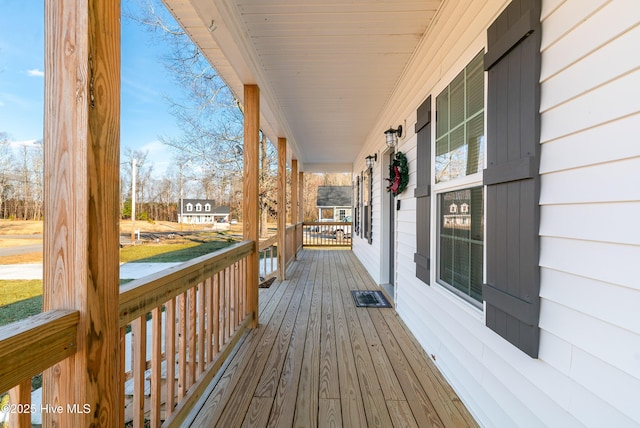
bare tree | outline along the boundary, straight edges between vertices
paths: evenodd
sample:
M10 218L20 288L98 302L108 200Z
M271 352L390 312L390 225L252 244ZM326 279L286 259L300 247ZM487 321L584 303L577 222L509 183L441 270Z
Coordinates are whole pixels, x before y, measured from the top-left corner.
M190 166L189 170L195 175L189 182L199 182L196 194L230 204L233 215L239 211L241 199L238 195L239 185L242 181L243 169L243 113L237 100L221 78L194 44L161 4L159 0L138 0L142 13L125 12L125 16L141 24L169 49L162 62L184 91L184 95L179 99L165 97L170 106L171 113L176 117L182 132L179 138L161 137L160 139L164 144L174 149L183 163L188 162ZM268 208L274 205L266 205L265 212Z
M8 217L8 209L6 201L8 200L12 186L12 173L16 168L14 155L9 143L9 138L7 132L0 132L0 206L2 218Z

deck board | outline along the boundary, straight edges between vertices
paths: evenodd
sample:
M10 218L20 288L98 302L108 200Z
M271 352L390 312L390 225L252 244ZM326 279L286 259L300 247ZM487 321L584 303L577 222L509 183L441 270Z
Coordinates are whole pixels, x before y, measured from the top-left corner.
M429 426L477 426L456 395L408 331L393 309L356 308L350 293L352 289L373 289L377 287L352 252L347 250L313 250L305 249L289 269L286 281L275 281L270 288L260 290L260 327L248 332L224 370L212 383L190 419L191 426L303 427L346 426L394 427Z

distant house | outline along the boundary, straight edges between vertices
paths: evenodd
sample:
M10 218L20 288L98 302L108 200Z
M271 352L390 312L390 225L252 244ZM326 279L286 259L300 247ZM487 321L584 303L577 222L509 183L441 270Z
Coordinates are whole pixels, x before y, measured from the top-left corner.
M331 219L334 221L349 221L352 214L352 195L353 191L351 186L318 186L317 201L318 219Z
M216 206L214 200L200 199L182 199L179 204L178 209L178 223L199 224L206 224L229 223L230 210L229 206Z

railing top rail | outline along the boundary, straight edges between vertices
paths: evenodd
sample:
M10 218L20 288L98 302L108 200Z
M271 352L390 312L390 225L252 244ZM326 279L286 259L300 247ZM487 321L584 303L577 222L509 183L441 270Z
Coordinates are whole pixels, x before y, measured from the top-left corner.
M38 374L75 353L77 345L77 327L79 320L79 312L71 310L52 310L0 327L0 381L0 392L5 391Z
M278 239L278 238L277 234L273 236L259 242L259 251L261 251L277 243Z
M122 286L120 292L119 315L119 324L121 328L132 321L196 285L219 271L252 253L257 245L252 241L244 241L221 250L191 260L179 265L130 282Z
M322 225L352 225L352 222L348 222L330 221L332 222L327 221L323 221L321 222L304 222L303 225L305 226L309 225L313 226Z

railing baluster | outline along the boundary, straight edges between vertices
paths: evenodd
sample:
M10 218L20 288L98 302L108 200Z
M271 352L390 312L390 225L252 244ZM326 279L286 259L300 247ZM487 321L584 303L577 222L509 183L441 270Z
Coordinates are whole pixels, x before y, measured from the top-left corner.
M206 333L206 345L207 349L206 353L207 357L206 364L208 364L213 361L213 357L214 341L215 336L213 332L214 319L213 296L213 277L208 277L205 282L206 298L206 316L207 320Z
M146 315L136 319L133 323L133 349L134 347L133 358L134 364L132 368L133 374L133 424L134 428L144 428L145 383L146 359Z
M205 318L206 314L205 309L205 283L203 282L198 285L197 295L198 303L198 312L197 316L198 322L198 328L197 337L198 341L197 348L197 354L198 356L196 377L203 373L205 365L205 340L206 336L205 331Z
M119 386L119 399L120 403L119 410L119 421L121 426L125 426L125 383L126 371L125 367L126 361L126 327L122 327L119 329L120 343L120 357L119 355L121 369L125 372L125 376L123 376L123 379Z
M165 305L165 343L166 365L166 390L165 419L172 413L175 403L175 369L176 351L175 347L176 339L175 335L176 329L175 302L175 298L171 298Z
M195 382L196 377L197 355L196 342L197 344L196 317L196 310L197 306L196 299L196 287L192 287L188 293L188 304L189 322L188 320L189 342L187 354L188 363L187 361L188 380L186 390L188 390Z
M9 391L9 403L16 405L21 405L25 408L29 409L31 405L31 379L27 379L16 386ZM9 426L21 428L31 427L31 413L27 411L15 412L10 413Z
M213 280L213 296L214 312L212 312L212 317L214 321L213 332L214 340L213 355L216 356L221 348L220 327L220 301L220 274L219 272L214 275Z
M187 350L187 294L186 292L179 295L179 300L178 327L179 331L178 338L178 401L181 401L186 392L187 386L186 384L187 380L187 375L186 364L187 358L186 354Z
M150 417L151 427L159 427L161 424L161 376L162 354L162 312L160 307L152 310L152 339L151 374L151 413Z

